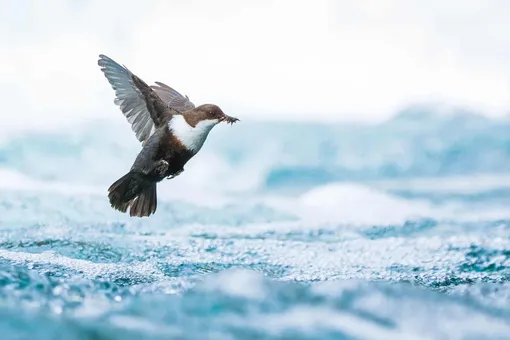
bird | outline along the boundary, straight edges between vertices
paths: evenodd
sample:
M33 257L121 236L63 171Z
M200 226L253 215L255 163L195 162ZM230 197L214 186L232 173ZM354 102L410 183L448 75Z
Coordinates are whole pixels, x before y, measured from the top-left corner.
M114 102L125 116L142 147L128 172L113 183L108 189L108 196L111 207L123 213L129 212L130 217L148 217L157 211L157 184L163 180L174 178L183 173L185 164L199 152L213 127L222 122L233 124L240 119L225 114L220 107L214 104L205 104L196 106L185 96L164 83L156 81L154 85L149 85L129 70L125 65L121 65L106 55L99 54L98 65L115 92Z

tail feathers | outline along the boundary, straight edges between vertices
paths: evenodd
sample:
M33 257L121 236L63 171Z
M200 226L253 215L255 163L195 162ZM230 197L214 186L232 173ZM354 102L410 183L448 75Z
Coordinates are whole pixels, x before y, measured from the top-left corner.
M156 212L157 204L156 183L152 183L152 184L144 188L140 195L132 201L130 212L130 216L136 216L140 217L144 216L148 216Z
M108 190L109 192L108 197L112 207L124 213L130 208L130 216L135 216L139 217L148 216L155 213L157 206L156 183L149 180L142 174L133 172L130 172L125 175L113 183Z

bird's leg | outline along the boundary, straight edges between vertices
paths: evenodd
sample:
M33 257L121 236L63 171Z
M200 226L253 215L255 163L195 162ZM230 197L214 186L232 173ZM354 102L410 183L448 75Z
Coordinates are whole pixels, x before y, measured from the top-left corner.
M157 175L159 177L164 177L169 167L169 163L166 161L162 159L161 159L154 162L142 169L142 172L146 174L146 175L153 174Z
M177 172L172 175L167 177L167 179L172 179L176 177L181 174L184 170L182 167L181 169L177 171Z
M166 161L161 159L154 163L154 167L153 171L160 177L163 177L167 171L169 167L169 163Z

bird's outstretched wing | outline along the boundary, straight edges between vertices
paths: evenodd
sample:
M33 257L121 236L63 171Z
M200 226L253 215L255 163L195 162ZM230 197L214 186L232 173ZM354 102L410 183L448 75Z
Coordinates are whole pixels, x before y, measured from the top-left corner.
M114 103L120 107L122 112L127 119L140 142L145 143L155 129L171 119L173 114L179 114L179 110L174 108L166 103L158 94L156 90L147 85L144 81L135 75L124 66L122 66L107 56L100 54L98 64L114 90L116 96ZM172 98L179 98L177 95Z
M169 86L161 82L155 81L156 85L151 85L151 88L153 88L161 99L169 106L180 112L196 108L195 105L190 101L188 95L184 96L180 94L180 93Z

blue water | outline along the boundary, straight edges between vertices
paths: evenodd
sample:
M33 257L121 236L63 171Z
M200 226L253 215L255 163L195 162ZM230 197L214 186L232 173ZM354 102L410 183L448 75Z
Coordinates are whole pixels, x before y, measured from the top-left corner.
M75 129L10 134L0 142L0 325L2 339L451 339L510 339L510 121L488 119L466 111L444 116L415 108L381 124L326 124L242 122L233 126L217 126L198 157L190 162L181 176L158 186L159 203L157 214L148 219L133 219L109 208L106 188L129 168L140 147L124 120L85 122Z

